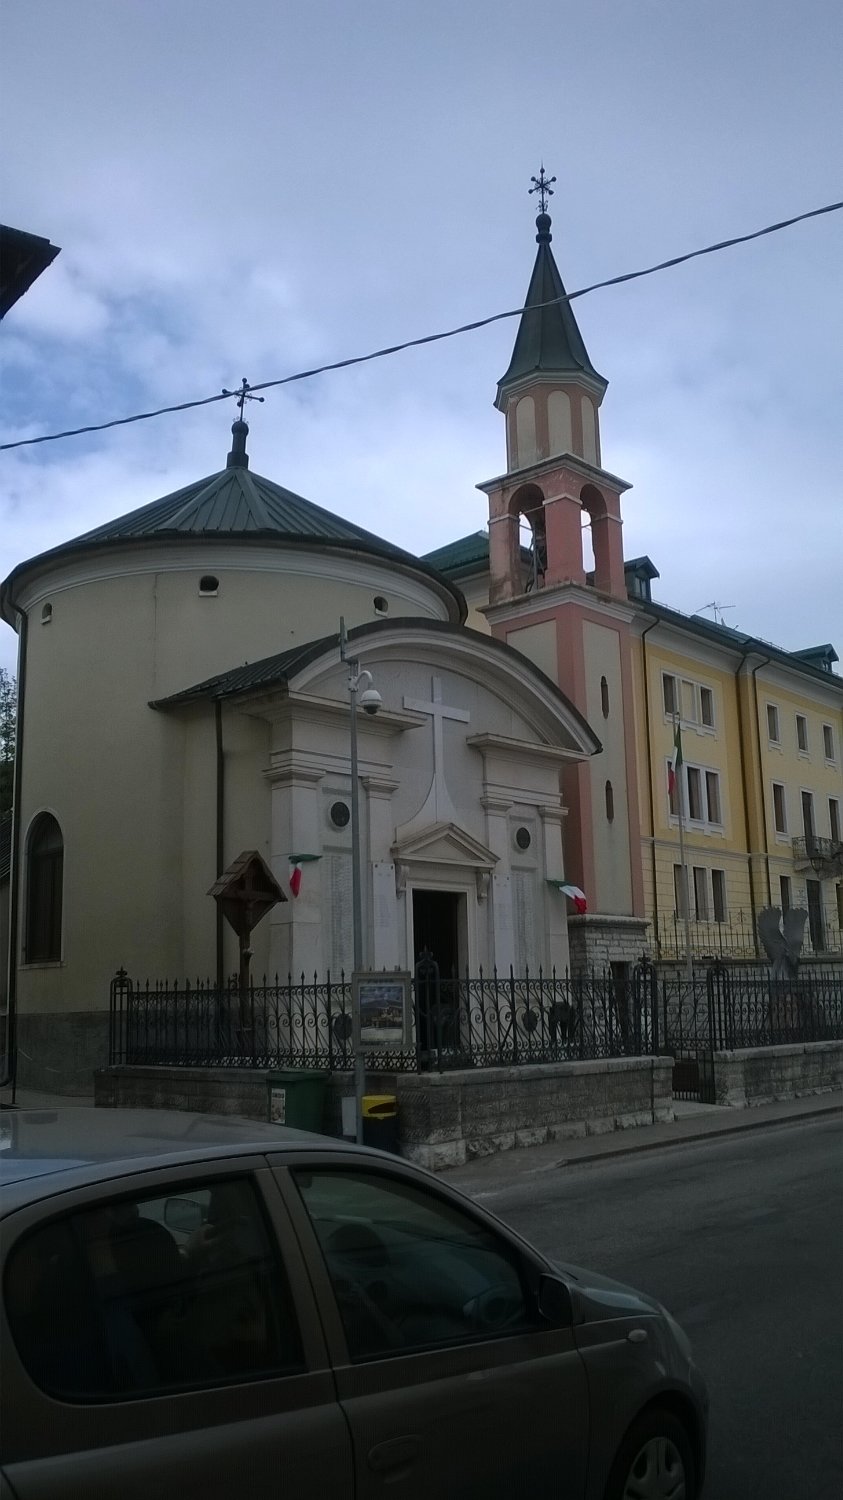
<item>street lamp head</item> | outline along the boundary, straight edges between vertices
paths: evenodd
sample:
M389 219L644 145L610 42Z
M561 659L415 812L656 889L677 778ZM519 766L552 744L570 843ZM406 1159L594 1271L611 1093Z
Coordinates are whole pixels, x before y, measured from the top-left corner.
M360 696L360 705L364 712L370 716L376 715L382 705L382 698L378 691L371 686L362 692Z

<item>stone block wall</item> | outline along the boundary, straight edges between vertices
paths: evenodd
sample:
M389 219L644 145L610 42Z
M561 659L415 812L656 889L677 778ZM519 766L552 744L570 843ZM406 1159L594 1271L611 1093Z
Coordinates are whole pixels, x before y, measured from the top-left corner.
M670 1058L624 1058L399 1077L397 1086L402 1154L421 1165L438 1169L503 1150L673 1119Z
M807 1095L829 1092L843 1088L843 1041L783 1045L764 1048L714 1052L715 1097L718 1104L739 1108Z
M571 973L596 971L602 973L613 963L635 964L649 948L649 922L642 918L585 913L579 916L568 915L568 926Z
M374 1075L368 1079L369 1091L397 1095L401 1152L407 1158L435 1170L498 1151L672 1119L671 1059L642 1057L458 1071L439 1074ZM236 1115L264 1121L267 1117L267 1074L262 1070L149 1067L122 1067L100 1070L95 1076L95 1103L108 1107L151 1107ZM328 1079L323 1126L326 1134L341 1135L341 1099L354 1091L352 1074L335 1074Z

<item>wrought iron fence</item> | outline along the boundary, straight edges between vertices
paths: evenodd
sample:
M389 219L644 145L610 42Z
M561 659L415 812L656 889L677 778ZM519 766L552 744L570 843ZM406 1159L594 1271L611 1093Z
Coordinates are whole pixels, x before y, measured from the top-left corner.
M699 1060L717 1050L843 1038L843 969L805 964L797 981L776 981L761 967L716 964L698 968L690 979L642 962L624 982L616 973L491 975L442 979L434 966L419 966L412 983L412 1026L403 1046L366 1047L366 1067L379 1072L418 1072L658 1054ZM241 993L236 981L220 989L211 982L184 984L163 981L136 983L121 969L112 981L110 1003L110 1060L112 1064L349 1070L352 1066L352 984L346 979L264 981Z
M692 919L688 925L693 957L711 962L726 959L763 959L763 952L757 939L756 917L749 911L737 910L728 914L722 921ZM686 942L684 918L678 911L660 914L655 933L657 957L664 960L680 959L686 954ZM805 952L808 957L830 957L843 954L843 929L825 912L822 927L822 948L813 943L810 930L805 928Z
M437 1071L468 1066L492 1066L628 1055L650 1050L651 1019L635 1009L631 987L618 984L612 973L578 976L493 974L445 980L421 967L412 980L412 1027L404 1046L367 1047L365 1064L374 1072ZM110 1003L110 1059L112 1064L322 1069L340 1071L352 1068L352 985L343 974L336 980L265 980L242 993L236 980L220 989L211 982L134 981L121 969L112 981Z

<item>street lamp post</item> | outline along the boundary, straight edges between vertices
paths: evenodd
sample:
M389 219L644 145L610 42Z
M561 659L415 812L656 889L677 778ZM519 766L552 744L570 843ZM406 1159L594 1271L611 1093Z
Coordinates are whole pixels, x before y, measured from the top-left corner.
M357 705L361 700L367 714L377 713L381 703L380 697L372 685L372 673L360 669L357 660L348 658L345 622L340 618L340 656L349 669L347 683L350 707L350 743L353 958L353 978L360 974L364 965L360 829L359 822L359 790L357 724ZM363 1125L362 1104L366 1083L364 1054L362 1049L359 999L354 981L352 987L352 1041L355 1094L355 1131L357 1143L363 1143Z

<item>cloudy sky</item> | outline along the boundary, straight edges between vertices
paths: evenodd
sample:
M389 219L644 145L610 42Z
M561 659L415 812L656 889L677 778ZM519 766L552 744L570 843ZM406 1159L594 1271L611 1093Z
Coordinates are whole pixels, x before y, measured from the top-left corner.
M843 198L842 7L832 0L333 0L0 0L0 218L61 245L60 257L1 324L4 441L215 393L247 376L253 384L520 305L536 251L529 179L542 162L557 176L552 243L568 290ZM656 597L689 613L718 600L729 623L794 649L831 639L843 655L840 380L843 212L631 285L596 293L574 304L594 364L611 382L602 410L603 462L635 486L625 498L625 553L648 553L661 571ZM450 342L279 390L250 410L252 468L418 553L484 526L484 498L474 486L504 468L503 421L491 404L516 328L508 321ZM0 577L23 559L224 465L232 413L230 402L122 429L0 454ZM0 625L0 665L15 667L15 635Z

